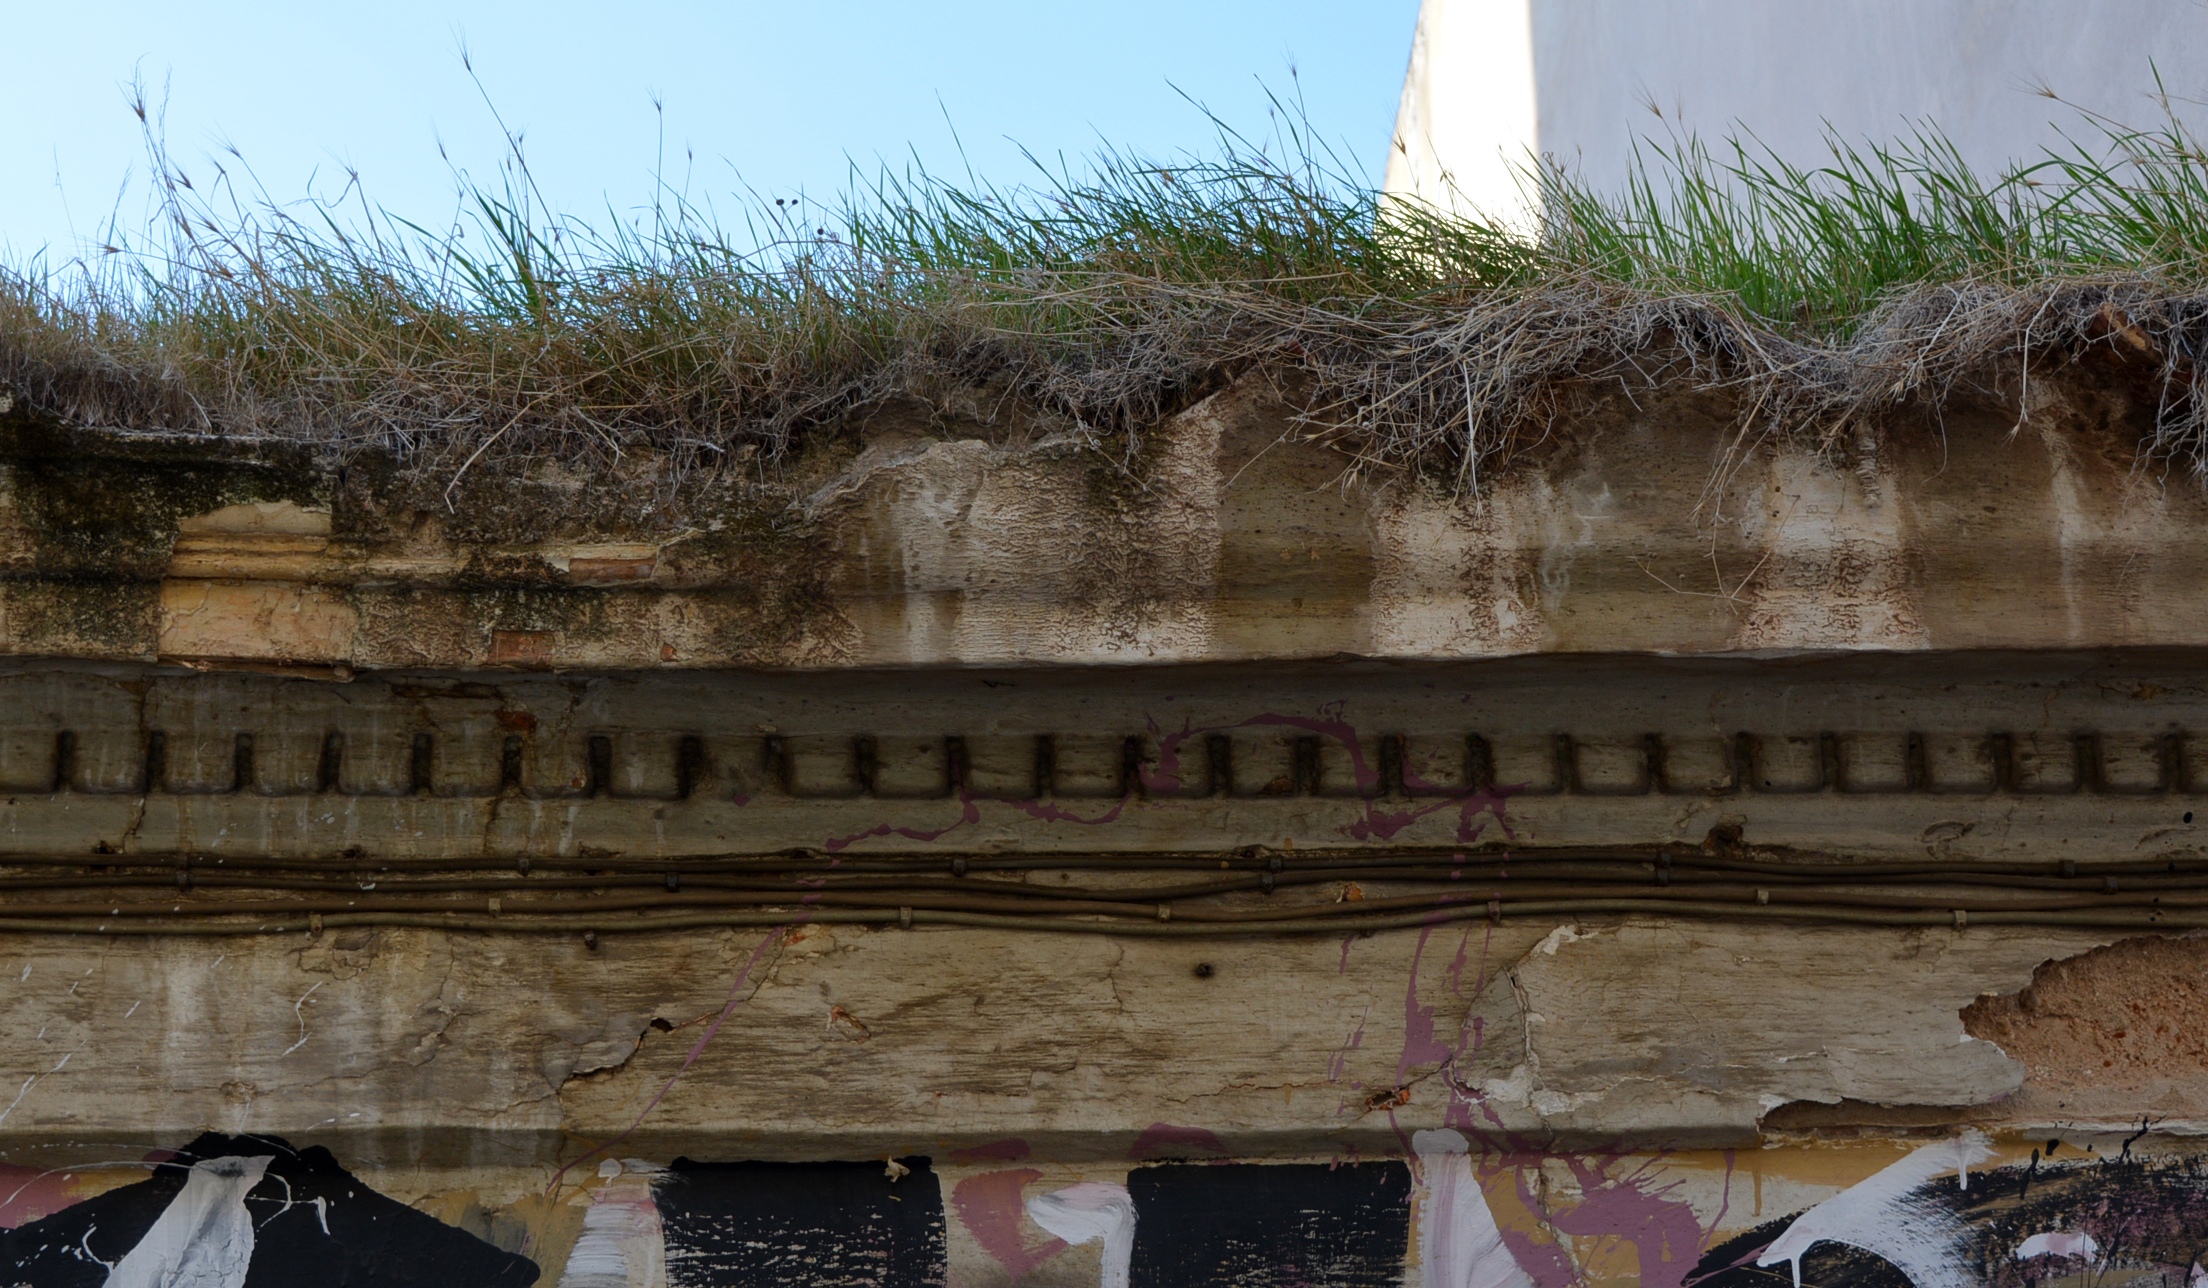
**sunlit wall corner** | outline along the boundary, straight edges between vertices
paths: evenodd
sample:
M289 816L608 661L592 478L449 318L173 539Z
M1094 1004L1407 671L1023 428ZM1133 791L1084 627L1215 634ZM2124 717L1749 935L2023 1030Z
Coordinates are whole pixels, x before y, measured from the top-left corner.
M1531 0L1423 0L1384 176L1383 193L1391 200L1411 198L1456 215L1484 218L1515 226L1531 225L1535 217L1525 171L1539 150Z

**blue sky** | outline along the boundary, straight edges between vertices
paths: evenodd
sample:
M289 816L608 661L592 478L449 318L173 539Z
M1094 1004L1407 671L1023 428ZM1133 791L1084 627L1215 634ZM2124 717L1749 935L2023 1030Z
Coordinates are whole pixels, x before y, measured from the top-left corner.
M144 222L144 148L125 101L134 76L166 103L166 140L188 173L205 176L204 158L234 144L272 196L338 191L351 168L378 204L429 224L452 212L450 161L489 179L504 147L497 125L460 61L463 43L498 113L523 135L531 167L552 205L582 215L648 203L663 135L652 97L664 103L664 171L723 204L741 183L769 194L831 195L845 186L847 162L904 164L914 150L929 167L1017 183L1029 172L1017 149L1084 155L1104 142L1153 155L1206 147L1213 128L1174 87L1250 133L1266 129L1265 89L1300 90L1313 125L1379 180L1416 18L1418 0L1115 0L1107 4L961 2L805 4L324 3L189 5L141 2L20 5L9 19L10 66L0 85L0 248L15 261L44 247L50 263L69 258L119 210L126 229Z

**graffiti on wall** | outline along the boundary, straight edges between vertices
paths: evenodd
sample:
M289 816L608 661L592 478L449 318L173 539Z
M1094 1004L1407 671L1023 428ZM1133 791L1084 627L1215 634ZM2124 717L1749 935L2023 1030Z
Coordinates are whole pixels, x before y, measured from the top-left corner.
M279 1137L205 1134L156 1162L146 1179L121 1186L0 1233L0 1281L38 1288L274 1288L278 1285L343 1284L360 1288L467 1288L525 1288L540 1278L537 1265L372 1190L319 1147L296 1149Z
M2208 1170L2193 1158L2147 1159L2123 1151L2116 1157L2053 1162L2038 1148L2027 1163L1971 1172L1994 1153L1983 1136L1967 1133L1955 1139L1921 1147L1887 1168L1802 1212L1758 1226L1710 1247L1688 1283L1714 1288L1770 1285L1774 1271L1800 1285L1847 1285L1851 1288L1973 1288L2033 1288L2070 1281L2098 1284L2140 1283L2197 1288L2208 1280Z
M1121 1179L1063 1181L1020 1158L966 1158L949 1186L928 1157L817 1163L606 1162L575 1196L585 1206L577 1233L544 1265L377 1192L320 1147L296 1148L278 1137L207 1134L149 1163L146 1177L76 1201L22 1169L4 1214L21 1222L0 1233L0 1283L38 1288L271 1288L299 1284L593 1288L747 1288L798 1283L828 1288L926 1288L1096 1281L1100 1288L1172 1288L1228 1284L1260 1288L1559 1288L1628 1283L1670 1288L2022 1288L2122 1284L2208 1288L2208 1165L2195 1158L2020 1141L2001 1146L1973 1131L1903 1151L1818 1199L1766 1220L1744 1200L1733 1163L1713 1173L1710 1159L1524 1153L1451 1129L1420 1132L1406 1159L1296 1163L1162 1159L1113 1168ZM1096 1267L1069 1281L1062 1258Z

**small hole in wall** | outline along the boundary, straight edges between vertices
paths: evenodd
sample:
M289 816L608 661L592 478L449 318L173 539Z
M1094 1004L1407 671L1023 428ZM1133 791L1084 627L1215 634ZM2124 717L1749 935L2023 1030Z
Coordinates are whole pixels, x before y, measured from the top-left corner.
M1210 979L1215 973L1215 967L1210 962L1201 962L1195 965L1193 973L1197 979Z
M662 1017L654 1017L649 1023L648 1027L653 1030L664 1033L673 1031L674 1026L672 1022Z
M2183 814L2182 821L2186 824L2191 824L2194 820L2194 815L2192 811L2188 811Z

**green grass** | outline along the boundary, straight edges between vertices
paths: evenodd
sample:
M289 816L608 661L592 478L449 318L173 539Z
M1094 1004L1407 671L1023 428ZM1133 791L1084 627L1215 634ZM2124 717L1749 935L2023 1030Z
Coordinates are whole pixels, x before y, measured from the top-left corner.
M84 424L382 447L454 475L480 460L553 456L590 466L640 451L683 468L763 464L874 401L979 386L1073 420L1099 438L1138 433L1181 400L1253 365L1304 369L1320 393L1301 423L1375 467L1446 462L1467 485L1555 408L1556 390L1578 383L1647 379L1758 385L1754 406L1782 432L1822 433L1841 420L1933 390L2021 349L2106 342L2112 315L2153 346L2170 378L2188 383L2208 262L2208 159L2175 116L2147 130L2087 118L2069 149L1995 176L1975 175L1934 127L1886 146L1832 141L1825 165L1792 167L1748 139L1646 141L1626 189L1607 193L1537 168L1526 179L1543 212L1538 235L1385 198L1311 135L1289 103L1260 141L1223 129L1211 154L1159 162L1115 152L1035 171L1016 188L914 172L880 174L828 210L744 196L730 217L664 189L642 218L577 219L546 207L517 149L494 183L460 182L460 218L435 228L405 221L358 198L339 209L241 197L242 164L190 176L170 158L142 104L161 217L92 262L0 266L0 378L35 405ZM2153 446L2204 461L2198 400L2179 396Z

